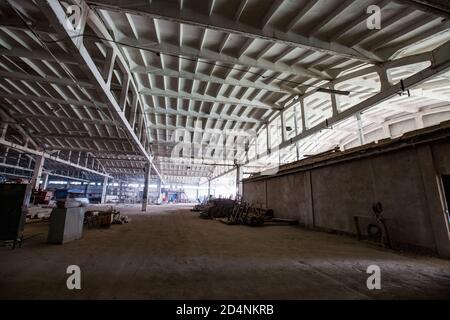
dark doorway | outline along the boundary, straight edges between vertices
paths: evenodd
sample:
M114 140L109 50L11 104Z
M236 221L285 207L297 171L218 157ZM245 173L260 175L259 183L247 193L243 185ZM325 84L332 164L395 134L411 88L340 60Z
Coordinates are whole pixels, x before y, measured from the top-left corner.
M449 221L450 223L450 216L449 212L450 208L450 175L444 175L442 176L443 186L444 195L446 202L446 208L447 218Z

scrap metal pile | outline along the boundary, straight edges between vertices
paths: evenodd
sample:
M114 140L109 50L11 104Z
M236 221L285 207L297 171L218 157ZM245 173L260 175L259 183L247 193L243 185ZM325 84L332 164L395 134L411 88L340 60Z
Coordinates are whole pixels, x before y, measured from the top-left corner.
M193 211L200 211L200 218L218 220L230 225L237 225L239 224L251 226L260 226L265 224L284 223L292 225L298 224L298 220L282 219L274 218L274 214L273 210L255 206L243 201L238 201L226 199L211 199L206 203L201 204L194 207Z
M230 215L235 204L235 200L225 199L209 199L207 202L194 207L193 211L200 211L200 217L205 219L209 219L224 218Z
M230 215L221 221L227 224L243 224L251 226L258 226L262 225L267 221L273 220L273 210L267 209L259 208L252 206L248 203L244 202L236 202Z
M104 211L100 210L90 211L85 212L84 223L88 227L108 227L112 224L123 224L127 223L131 221L127 216L122 216L119 210L113 209L113 206L108 210Z

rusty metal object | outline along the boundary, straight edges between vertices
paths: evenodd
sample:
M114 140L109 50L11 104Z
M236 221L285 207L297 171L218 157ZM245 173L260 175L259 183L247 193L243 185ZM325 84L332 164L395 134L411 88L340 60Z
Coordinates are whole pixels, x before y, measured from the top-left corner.
M208 203L202 206L200 213L200 218L211 219L215 219L230 225L237 225L260 226L270 223L271 224L276 224L283 223L291 225L299 224L297 220L274 218L274 214L273 210L264 208L260 205L251 204L241 200L217 199L208 200Z

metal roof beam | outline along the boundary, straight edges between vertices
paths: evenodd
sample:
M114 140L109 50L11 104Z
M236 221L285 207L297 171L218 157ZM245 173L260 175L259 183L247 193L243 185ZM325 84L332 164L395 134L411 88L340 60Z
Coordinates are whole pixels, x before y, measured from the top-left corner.
M64 9L61 4L55 1L47 0L39 0L37 2L40 8L48 19L50 23L60 36L64 38L70 37L70 41L66 42L68 49L73 56L73 60L78 61L80 66L88 77L96 87L99 93L107 103L110 108L116 113L117 117L127 133L140 152L145 156L152 165L158 176L162 178L158 170L152 163L152 157L148 154L146 149L134 132L119 104L113 96L101 74L87 50L78 37L77 39L73 36L79 36L84 29L84 25L88 24L97 32L107 39L111 39L108 31L96 15L87 5L84 1L79 1L82 8L84 18L81 22L82 27L78 30L74 30L70 28L67 22L68 20ZM132 77L125 59L122 55L122 53L114 43L109 43L115 52L116 58L121 61L131 85L137 92L137 87Z
M107 108L106 104L96 101L87 101L71 99L61 99L50 97L42 96L24 95L15 93L13 94L4 93L0 92L0 97L10 100L34 101L38 102L47 103L53 103L58 104L71 105L83 107L100 108Z
M148 130L156 129L171 130L176 131L174 130L179 130L184 133L185 131L192 132L218 134L224 136L233 136L252 137L256 136L252 132L248 132L248 130L239 130L225 129L203 128L188 127L179 125L175 126L175 125L149 124Z
M204 95L195 93L179 92L169 90L153 89L145 88L147 89L142 89L139 93L143 95L165 97L179 99L186 99L190 100L207 102L212 103L218 103L228 105L238 105L255 108L261 109L272 110L280 110L281 106L274 105L261 102L249 101L232 97L215 97L208 95Z
M68 151L85 152L89 152L95 154L100 154L121 155L125 156L126 155L135 156L139 155L135 152L137 151L119 150L95 149L91 148L66 147L54 146L53 146L51 146L47 149L51 149L53 151ZM111 160L115 160L113 157ZM122 160L125 161L127 160Z
M235 121L245 123L252 123L256 124L260 123L264 123L264 120L259 120L251 118L239 116L230 115L226 115L211 113L204 113L193 111L178 110L174 109L157 107L148 107L145 112L147 114L152 113L150 114L160 115L164 114L180 116L209 119L220 120Z
M415 6L418 9L423 11L432 13L436 15L445 17L449 18L450 16L450 5L449 5L447 0L396 0L397 2L411 6Z
M51 76L45 75L45 77L37 76L25 73L4 71L0 70L0 77L9 79L14 80L23 80L27 81L47 83L68 86L80 86L87 89L95 89L94 85L88 82L82 81L75 81L71 79L67 78L62 78ZM121 87L117 85L111 86L115 89L120 89Z
M74 122L82 124L104 125L115 126L120 125L117 122L110 120L88 119L84 118L82 119L53 115L34 114L28 113L15 113L10 115L16 119L31 119L29 118L35 119L55 121L62 122L69 122L73 123Z
M293 74L315 79L330 80L331 78L326 72L317 70L313 68L308 68L298 65L289 65L285 63L276 61L275 62L263 59L256 59L245 56L239 58L205 48L201 50L197 48L191 47L184 45L182 47L166 42L159 43L153 43L145 45L145 49L151 50L155 55L159 54L161 56L167 55L168 56L185 57L185 59L193 60L197 59L208 60L208 63L215 62L222 63L232 67L235 65L243 67L234 67L242 71L244 67L263 69L276 72ZM119 45L130 48L132 50L144 50L138 48L142 47L142 41L121 35L123 36L115 40L119 42Z
M354 49L345 46L335 42L328 42L316 38L308 37L295 33L287 33L281 30L276 29L269 25L262 29L257 27L244 24L234 20L219 15L209 16L186 8L181 10L176 6L166 2L160 4L155 2L148 6L148 1L141 0L142 4L146 3L146 7L134 2L135 8L131 7L128 0L91 0L87 2L93 7L102 9L129 13L141 16L146 16L151 18L192 25L200 27L239 35L250 38L255 38L305 49L309 49L347 58L355 59L366 62L379 62L382 60L375 55L370 53L361 53Z
M43 138L65 138L69 139L90 140L94 140L100 142L118 142L122 143L127 142L128 144L129 140L127 138L123 137L98 136L81 135L67 134L47 133L43 133L41 134L35 134L34 137L42 139Z
M274 148L277 150L292 146L293 143L298 142L322 130L330 127L369 108L377 105L395 96L400 92L402 92L402 85L398 83L395 85L389 85L382 89L379 93L374 95L362 102L331 117L324 122L305 130L298 135ZM428 54L431 58L431 66L403 80L405 88L409 89L421 84L426 81L437 76L442 73L446 72L450 67L450 41L429 53ZM395 65L395 61L383 66L384 72L393 65ZM266 152L258 155L258 157L250 160L249 162L257 160L257 158L263 157L269 154ZM398 59L402 61L402 62L407 61L407 58L403 59Z
M14 143L1 138L0 139L0 144L5 146L11 148L21 151L25 153L41 156L45 157L46 159L50 159L56 162L70 166L78 169L92 173L98 175L107 177L111 177L110 175L104 172L100 172L96 170L79 165L52 155L44 151L40 151L33 149L20 145Z
M300 91L294 89L290 90L285 87L287 86L282 87L274 84L267 84L263 82L259 81L251 81L246 79L242 79L238 80L231 77L228 77L225 79L212 75L207 75L199 73L193 73L185 71L177 71L166 68L162 69L152 66L145 67L141 66L137 66L131 69L132 72L138 74L149 74L157 76L165 76L175 78L180 78L188 80L204 81L210 83L242 87L252 88L260 90L264 90L277 93L290 94L295 93L299 93Z
M15 47L9 50L7 49L0 49L0 55L3 55L13 57L25 58L38 60L51 61L58 61L65 64L77 64L77 61L73 59L74 58L67 54L54 53L53 56L49 53L43 50L36 50L30 51L24 48Z

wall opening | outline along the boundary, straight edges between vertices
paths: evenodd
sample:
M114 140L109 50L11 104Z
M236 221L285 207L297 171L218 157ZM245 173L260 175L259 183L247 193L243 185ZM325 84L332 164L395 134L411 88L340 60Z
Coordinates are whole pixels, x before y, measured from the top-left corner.
M444 202L445 207L446 217L450 225L450 208L449 210L450 202L450 175L443 175L442 178L443 188L444 196L445 204Z

